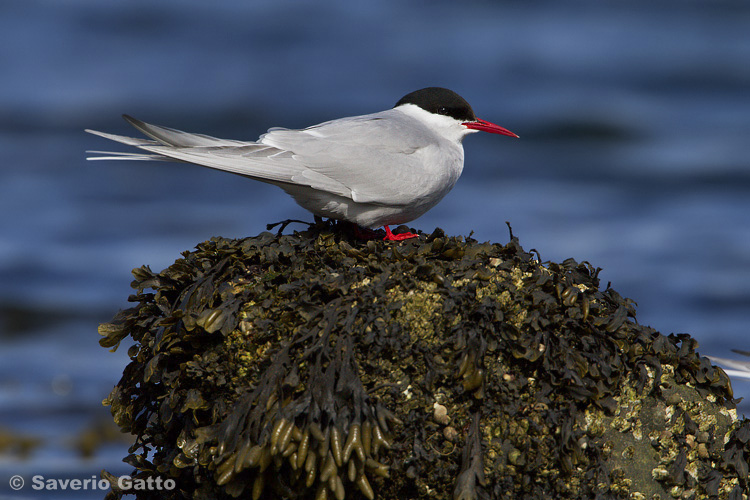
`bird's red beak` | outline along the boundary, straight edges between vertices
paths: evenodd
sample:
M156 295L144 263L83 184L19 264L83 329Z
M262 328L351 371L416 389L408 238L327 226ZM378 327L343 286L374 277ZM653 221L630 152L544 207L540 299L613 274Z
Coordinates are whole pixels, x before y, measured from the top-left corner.
M518 135L504 128L490 122L478 118L474 121L461 123L466 127L470 129L474 129L485 132L504 135L519 138Z

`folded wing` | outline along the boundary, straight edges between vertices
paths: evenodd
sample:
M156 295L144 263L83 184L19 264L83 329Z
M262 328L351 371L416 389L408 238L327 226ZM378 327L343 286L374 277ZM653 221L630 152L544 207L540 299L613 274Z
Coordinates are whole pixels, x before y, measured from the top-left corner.
M420 177L428 175L418 157L419 151L428 145L421 135L414 133L414 124L404 122L405 118L391 111L331 121L302 130L272 129L255 142L222 139L149 124L125 115L125 120L151 139L134 138L88 130L87 132L140 149L146 153L109 153L88 159L169 160L192 163L207 167L230 172L284 187L288 185L307 187L345 197L357 202L394 205L405 204L414 199L414 192L409 188L420 181Z

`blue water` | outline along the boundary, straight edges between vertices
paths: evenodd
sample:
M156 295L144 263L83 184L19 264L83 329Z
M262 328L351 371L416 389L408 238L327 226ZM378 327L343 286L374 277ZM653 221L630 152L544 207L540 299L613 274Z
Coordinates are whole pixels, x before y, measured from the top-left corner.
M112 148L112 144L82 132L84 127L129 134L121 112L163 125L230 138L252 139L272 126L301 127L332 118L386 109L409 91L434 84L454 89L470 101L479 116L519 133L521 140L478 134L465 140L466 166L462 180L441 204L411 225L429 231L438 226L453 234L473 233L477 239L506 242L508 220L525 248L537 248L544 259L577 258L604 268L602 280L639 303L638 320L663 332L689 332L701 343L701 353L732 357L731 348L750 349L750 40L750 4L739 1L522 2L350 1L197 1L7 0L0 5L0 213L0 429L45 437L27 462L0 454L0 498L100 498L103 492L36 492L28 486L32 474L86 478L104 468L122 473L126 445L114 444L86 461L69 446L71 436L108 412L100 405L128 361L124 352L111 354L97 346L96 326L127 305L131 269L146 263L159 270L199 242L215 235L241 237L263 232L266 223L289 218L311 218L278 189L207 169L175 164L86 163L83 150ZM7 477L23 474L28 484L20 493L9 490ZM750 383L735 381L736 395L750 397Z

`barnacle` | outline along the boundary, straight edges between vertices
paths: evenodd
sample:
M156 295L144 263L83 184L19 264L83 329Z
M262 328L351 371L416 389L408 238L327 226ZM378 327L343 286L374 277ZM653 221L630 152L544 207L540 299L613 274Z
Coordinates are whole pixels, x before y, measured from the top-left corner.
M126 460L134 469L133 478L171 477L181 486L172 491L136 492L138 498L343 500L347 498L449 500L537 498L740 498L749 491L750 421L737 419L729 378L697 353L697 343L688 334L664 335L636 322L634 302L599 284L598 269L583 261L545 262L523 249L514 237L506 246L447 236L442 231L398 244L354 241L323 226L290 235L263 234L240 240L216 238L200 244L161 273L144 266L133 271L134 306L99 328L102 347L113 348L130 336L130 363L106 401L117 425L137 437ZM113 489L108 498L121 498L124 492Z

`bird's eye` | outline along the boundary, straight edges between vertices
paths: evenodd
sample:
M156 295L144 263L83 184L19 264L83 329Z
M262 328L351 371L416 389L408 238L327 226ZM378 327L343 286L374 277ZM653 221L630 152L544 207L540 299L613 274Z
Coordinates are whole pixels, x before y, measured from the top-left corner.
M440 107L439 109L438 107L437 113L441 115L447 115L448 113L448 109L445 107Z

